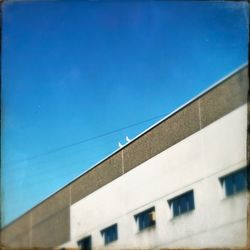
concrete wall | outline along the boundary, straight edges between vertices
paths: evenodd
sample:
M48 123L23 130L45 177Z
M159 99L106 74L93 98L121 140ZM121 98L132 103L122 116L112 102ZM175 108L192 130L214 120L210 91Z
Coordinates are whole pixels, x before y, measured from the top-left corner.
M160 153L196 133L218 119L241 106L247 102L248 78L246 67L231 76L214 88L183 108L178 111L125 147L105 160L89 171L53 195L1 230L1 240L4 245L25 247L30 246L43 246L43 247L60 245L70 240L70 231L69 227L70 221L69 211L71 206L111 182L125 173L129 174L131 170ZM130 183L129 186L135 186ZM124 201L127 198L123 197Z
M44 202L40 204L20 218L11 224L1 232L1 239L2 243L6 246L17 247L27 247L38 246L49 247L58 245L64 242L69 240L70 230L69 212L70 204L70 188L66 187L59 192L52 196Z
M185 139L138 166L126 174L113 181L72 205L70 209L71 233L71 242L66 246L77 247L76 242L84 236L92 235L93 247L100 248L104 246L100 230L118 222L118 240L110 245L111 248L133 248L140 247L144 248L165 247L209 247L218 246L223 247L242 246L246 245L246 230L247 198L246 191L232 197L225 197L223 189L219 181L219 177L245 166L247 161L246 157L247 105L243 105L210 125ZM195 203L195 210L189 213L176 218L172 218L171 211L166 201L191 189L194 189ZM156 227L142 232L137 232L137 226L133 215L153 206L156 210Z

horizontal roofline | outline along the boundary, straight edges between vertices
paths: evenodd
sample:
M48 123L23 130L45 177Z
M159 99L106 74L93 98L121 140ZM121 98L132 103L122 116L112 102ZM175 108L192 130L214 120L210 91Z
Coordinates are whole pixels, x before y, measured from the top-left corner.
M79 175L74 178L69 182L65 185L61 187L38 203L34 206L18 217L0 229L2 230L6 228L12 224L23 216L31 211L51 197L56 194L87 173L108 159L129 145L154 128L181 110L186 107L193 102L197 100L204 95L216 87L221 84L226 80L233 76L237 73L242 70L248 66L248 63L244 63L231 72L217 81L209 87L176 109L168 114L157 122L152 125L148 128L146 129L135 137L129 142L124 145L111 153L101 160L96 163L86 170L84 171Z

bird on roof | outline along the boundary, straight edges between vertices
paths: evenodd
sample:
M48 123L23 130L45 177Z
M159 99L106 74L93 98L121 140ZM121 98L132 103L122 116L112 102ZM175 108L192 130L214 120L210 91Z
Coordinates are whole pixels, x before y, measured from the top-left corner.
M131 141L127 135L126 138L127 143Z
M119 142L118 141L118 147L120 148L124 146Z

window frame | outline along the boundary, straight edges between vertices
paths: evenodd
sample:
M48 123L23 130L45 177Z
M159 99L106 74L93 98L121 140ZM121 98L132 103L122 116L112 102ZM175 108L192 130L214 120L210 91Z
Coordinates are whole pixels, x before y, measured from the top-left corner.
M247 167L243 167L243 168L238 169L227 174L223 176L219 177L219 181L224 191L224 195L225 197L229 197L239 194L237 193L241 193L247 190L249 190L248 183L248 174ZM241 176L239 175L243 174L243 183L239 182L239 179L237 180L236 178L240 178Z
M113 224L112 225L105 228L100 231L101 234L104 240L104 245L108 245L112 243L113 242L118 240L118 227L117 223ZM112 237L109 235L111 232ZM114 230L114 232L111 231Z
M155 227L156 225L155 207L154 206L134 215L134 218L137 225L137 228L138 232L144 231L145 230L149 228Z
M175 218L181 216L181 215L189 213L195 210L195 206L194 189L187 191L176 196L168 200L168 204L171 210L172 214L172 218Z
M80 249L81 250L92 250L92 236L90 235L87 236L77 241L77 244ZM83 242L87 240L91 241L90 242L90 246L83 248L81 244L81 242Z

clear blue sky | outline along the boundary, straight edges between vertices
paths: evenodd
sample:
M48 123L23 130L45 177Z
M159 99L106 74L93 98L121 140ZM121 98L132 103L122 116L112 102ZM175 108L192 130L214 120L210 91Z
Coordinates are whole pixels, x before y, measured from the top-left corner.
M243 2L149 1L39 1L21 2L4 3L3 8L2 69L2 111L3 115L2 138L2 146L3 224L7 224L106 156L118 148L118 141L124 144L126 135L132 138L158 120L156 119L125 130L49 154L46 152L156 116L169 113L247 61L247 4Z

